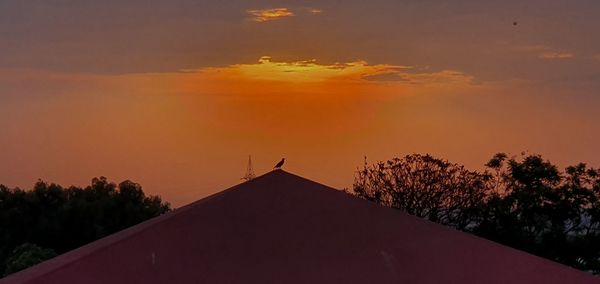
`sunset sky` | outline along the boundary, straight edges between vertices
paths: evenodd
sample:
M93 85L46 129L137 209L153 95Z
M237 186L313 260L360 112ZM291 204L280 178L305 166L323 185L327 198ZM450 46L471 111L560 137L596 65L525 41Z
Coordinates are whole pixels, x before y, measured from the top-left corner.
M147 193L158 194L177 207L240 182L251 153L257 175L269 171L282 156L286 158L285 170L340 188L351 186L355 169L362 165L365 154L370 163L412 153L430 153L478 170L496 151L518 154L522 151L541 154L562 167L582 161L600 167L600 1L425 1L250 1L147 0L141 1L36 1L0 0L0 184L29 188L38 178L64 185L86 185L94 176L105 176L114 181L129 179L142 184Z

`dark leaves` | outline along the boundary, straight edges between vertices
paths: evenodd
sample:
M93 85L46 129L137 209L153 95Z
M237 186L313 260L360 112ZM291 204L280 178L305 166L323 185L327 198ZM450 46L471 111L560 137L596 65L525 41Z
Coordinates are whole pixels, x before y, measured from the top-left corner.
M600 171L581 163L567 168L561 173L557 167L538 155L525 155L509 158L505 153L498 153L485 166L489 169L482 172L466 170L463 166L427 155L414 154L366 166L357 172L353 188L355 195L383 205L399 209L411 214L462 230L584 270L600 273Z
M64 188L56 184L49 184L43 181L38 181L30 192L16 188L12 189L0 185L0 272L4 272L10 263L6 259L14 249L24 243L30 243L32 250L37 246L47 248L59 254L70 250L164 213L170 210L169 204L162 201L160 197L154 196L145 196L141 186L131 181L125 181L117 185L109 181L104 177L92 179L91 185L84 188L74 187Z

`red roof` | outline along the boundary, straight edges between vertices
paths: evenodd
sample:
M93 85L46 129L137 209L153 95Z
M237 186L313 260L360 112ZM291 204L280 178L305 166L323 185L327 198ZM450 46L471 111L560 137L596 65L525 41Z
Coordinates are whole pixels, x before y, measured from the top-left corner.
M281 170L277 170L105 238L3 279L0 283L449 283L600 283L596 277L550 261L408 215L397 210L382 207Z

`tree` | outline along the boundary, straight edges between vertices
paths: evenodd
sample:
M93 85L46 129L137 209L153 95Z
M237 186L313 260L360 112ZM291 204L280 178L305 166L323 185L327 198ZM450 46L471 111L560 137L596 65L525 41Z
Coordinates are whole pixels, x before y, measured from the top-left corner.
M42 262L56 256L56 254L53 250L49 249L45 249L38 246L34 244L26 243L17 247L13 250L11 255L7 258L7 264L4 275L6 276Z
M59 254L63 253L118 231L165 213L170 210L170 205L157 196L146 196L143 191L142 186L132 181L124 181L118 185L108 181L105 177L93 178L91 184L84 188L71 186L66 188L56 184L38 181L29 192L18 188L11 189L5 186L0 185L0 272L8 268L9 262L9 256L14 255L13 250L24 243L36 244L41 247L50 249Z
M505 153L497 153L486 165L486 171L480 172L467 170L462 166L426 155L415 154L378 163L370 166L365 164L362 170L357 171L353 187L354 194L365 199L449 226L586 271L600 274L600 170L591 168L582 163L566 168L564 172L539 155L524 155L509 158Z
M598 261L600 254L599 234L600 224L597 213L600 208L598 200L600 191L593 188L598 186L598 170L588 168L585 164L567 167L563 173L555 166L537 154L508 159L506 155L502 154L496 156L486 165L495 172L496 187L501 194L489 198L482 212L481 222L474 228L473 233L486 238L565 264L581 269L600 273L600 267Z
M489 176L470 171L459 165L427 155L414 154L408 155L401 159L397 158L369 166L365 164L363 169L357 172L353 188L356 195L383 205L399 209L413 215L426 218L432 221L451 226L460 229L465 229L473 225L475 214L481 207L488 189Z

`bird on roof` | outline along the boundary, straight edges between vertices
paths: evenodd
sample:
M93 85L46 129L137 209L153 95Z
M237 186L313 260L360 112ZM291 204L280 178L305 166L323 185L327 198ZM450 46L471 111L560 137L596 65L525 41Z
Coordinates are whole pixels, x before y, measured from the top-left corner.
M281 161L280 161L275 165L274 169L280 169L283 165L285 161L285 158L282 158Z

